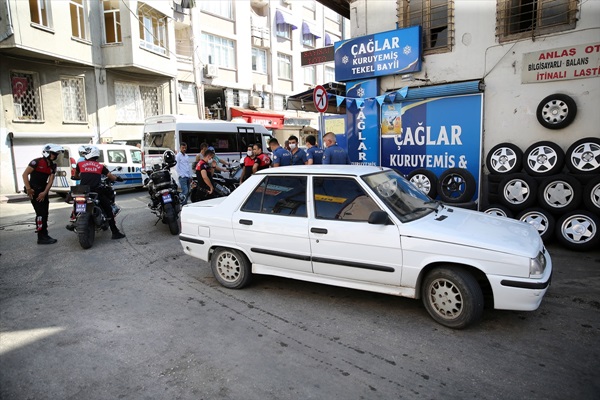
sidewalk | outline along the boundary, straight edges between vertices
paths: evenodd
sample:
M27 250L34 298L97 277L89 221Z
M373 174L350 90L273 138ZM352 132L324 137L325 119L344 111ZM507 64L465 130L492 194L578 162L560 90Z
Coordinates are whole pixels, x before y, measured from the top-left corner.
M28 196L24 193L15 193L11 194L0 194L0 203L12 203L16 202L29 201ZM59 196L55 193L50 193L49 197L51 198Z

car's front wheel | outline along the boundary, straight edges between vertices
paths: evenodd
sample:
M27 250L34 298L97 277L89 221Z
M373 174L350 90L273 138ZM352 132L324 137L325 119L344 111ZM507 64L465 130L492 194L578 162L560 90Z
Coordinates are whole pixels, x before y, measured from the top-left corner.
M473 276L462 268L444 267L433 270L425 277L422 288L422 297L424 305L433 319L445 326L456 329L462 329L480 319L483 313L484 299L481 288Z
M249 283L251 276L251 272L250 263L243 253L233 249L223 248L217 248L214 252L211 259L211 267L213 274L217 280L222 286L233 289L241 289Z

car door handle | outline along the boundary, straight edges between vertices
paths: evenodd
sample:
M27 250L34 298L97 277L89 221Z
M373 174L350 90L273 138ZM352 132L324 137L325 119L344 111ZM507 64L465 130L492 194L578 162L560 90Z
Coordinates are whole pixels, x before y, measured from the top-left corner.
M321 228L314 228L314 227L310 229L312 233L316 233L327 234L327 229Z
M240 219L239 222L240 224L247 225L252 225L254 221L245 219Z

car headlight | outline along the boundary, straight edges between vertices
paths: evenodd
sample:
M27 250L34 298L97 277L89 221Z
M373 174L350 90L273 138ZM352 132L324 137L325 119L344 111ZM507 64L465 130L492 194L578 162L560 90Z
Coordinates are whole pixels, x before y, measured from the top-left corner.
M546 258L541 250L537 256L537 257L530 259L530 266L529 270L530 278L539 278L543 275L546 265Z

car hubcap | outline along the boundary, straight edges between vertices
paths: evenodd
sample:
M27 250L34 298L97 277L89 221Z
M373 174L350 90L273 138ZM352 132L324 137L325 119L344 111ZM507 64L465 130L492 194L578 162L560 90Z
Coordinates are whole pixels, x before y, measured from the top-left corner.
M524 181L518 180L513 180L508 183L505 188L505 196L506 200L513 204L521 204L526 201L530 194L530 189L528 185Z
M457 175L450 175L446 180L443 186L444 191L447 196L452 197L452 196L457 197L464 191L464 187L463 187L465 183L461 176Z
M494 152L491 158L491 168L498 172L505 172L511 169L515 164L517 158L515 152L508 148L501 148Z
M538 172L544 172L550 170L556 164L557 160L557 154L552 148L543 146L535 149L529 154L528 158L528 162L529 166L533 171Z
M522 216L520 220L524 222L528 223L534 227L538 231L541 236L548 230L549 223L547 218L543 214L532 212L533 213L528 213Z
M240 263L238 259L234 255L230 253L223 253L217 261L217 269L219 274L224 280L232 282L236 280L240 275Z
M565 220L561 228L561 232L566 240L572 243L579 244L586 243L594 237L597 231L597 228L593 220L583 215L575 215Z
M461 294L457 287L450 281L443 279L437 279L431 283L429 294L431 304L437 313L444 318L453 319L457 317L461 314L463 307Z
M565 182L559 181L553 183L546 188L544 192L544 196L547 203L551 206L557 208L561 208L566 206L572 201L573 197L573 189L570 185Z
M600 208L600 183L593 187L591 192L590 194L592 203L595 207Z
M583 144L574 149L573 153L572 151L571 161L574 167L581 171L593 171L600 168L600 146L595 143L583 143Z
M425 175L421 175L417 174L410 179L410 182L414 184L420 191L426 194L430 193L431 189L431 182Z
M563 102L558 100L554 100L547 103L544 107L542 113L543 119L549 123L554 124L560 123L562 121L567 117L568 113L568 106Z
M485 213L491 215L505 217L507 217L507 214L502 210L498 208L491 208L486 210L485 209Z

